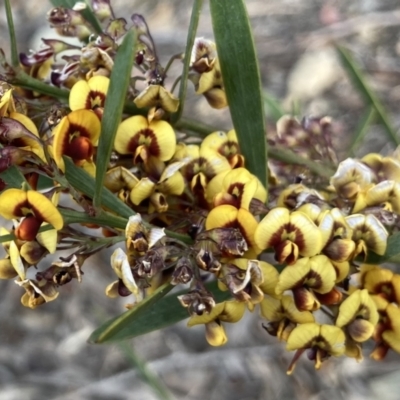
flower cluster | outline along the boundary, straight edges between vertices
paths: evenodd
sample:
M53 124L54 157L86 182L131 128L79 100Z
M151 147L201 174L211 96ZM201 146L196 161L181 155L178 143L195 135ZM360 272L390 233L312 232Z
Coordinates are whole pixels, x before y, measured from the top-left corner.
M361 361L363 344L369 340L376 342L371 357L380 361L389 349L400 353L400 275L376 265L388 259L388 242L398 230L400 209L400 158L397 151L390 156L370 154L359 160L349 158L339 163L332 144L330 118L306 118L301 121L286 115L278 121L275 135L267 138L271 146L294 148L298 155L323 164L328 162L336 170L329 179L304 174L304 168L279 162L269 162L269 188L247 169L235 131L215 131L196 141L185 132L176 130L171 117L179 108L179 100L165 86L168 68L160 65L153 40L144 17L132 14L130 27L124 18L116 18L108 0L92 0L92 10L105 27L99 35L83 17L80 8L72 10L58 7L48 13L49 22L61 35L78 37L85 44L80 47L58 40L43 40L46 47L29 55L21 54L20 62L30 75L50 85L69 89L68 105L50 106L43 121L38 125L38 104L47 104L44 96L2 82L0 97L0 171L17 172L24 177L22 187L9 187L7 181L1 181L0 216L14 223L11 231L2 228L3 244L7 255L0 263L0 279L12 279L25 290L21 300L23 305L33 308L57 298L61 286L82 278L82 265L88 257L108 246L124 242L112 255L110 263L117 278L104 289L108 297L129 296L134 299L126 307L133 308L163 284L182 285L188 290L178 298L189 314L188 326L204 324L208 342L215 347L228 341L224 323L239 322L245 313L259 308L267 332L285 343L288 351L297 351L287 373L292 372L300 355L305 351L318 369L328 357L345 355ZM135 105L135 112L124 114L117 130L110 160L98 160L98 147L104 121L104 109L116 54L122 39L130 29L136 30L139 42L126 102ZM224 108L227 104L215 43L200 37L194 42L188 79L213 108ZM111 198L132 212L129 219L124 219L125 229L112 223L123 218L116 210L104 207L98 211L89 195L68 181L68 163L84 171L89 181L95 179L99 162L108 164L103 186ZM71 200L87 219L103 230L93 233L72 227L69 221ZM69 257L52 258L50 267L31 273L45 257L60 250L69 250ZM66 50L72 51L61 63L55 57ZM39 191L41 179L47 184L48 190ZM217 282L217 290L210 289L209 282Z

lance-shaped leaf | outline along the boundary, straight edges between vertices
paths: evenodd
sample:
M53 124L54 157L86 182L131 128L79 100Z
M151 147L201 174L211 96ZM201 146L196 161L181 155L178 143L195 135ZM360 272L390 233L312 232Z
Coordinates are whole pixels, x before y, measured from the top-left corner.
M101 202L101 194L104 184L104 180L113 146L118 126L121 120L125 99L131 76L131 72L135 53L136 31L130 30L126 35L121 46L119 48L115 60L114 66L111 73L110 84L106 97L100 137L96 159L96 184L94 198L94 206L100 206Z
M172 122L175 122L179 120L182 114L183 110L187 87L187 78L189 71L191 54L196 34L202 6L203 0L195 0L193 4L191 17L186 44L184 59L184 63L182 75L180 83L179 94L179 105L178 109L176 113L172 115Z
M164 297L174 286L165 284L134 308L115 318L107 322L93 332L89 339L89 343L105 343L116 342L132 338L161 329L174 324L189 317L187 309L183 308L177 297L188 292L184 291ZM216 281L204 286L214 295L216 303L229 299L231 296L229 291L222 292L218 289Z
M243 0L210 0L212 22L225 90L234 127L236 131L241 149L246 161L246 166L253 174L257 176L264 186L267 186L267 169L266 134L264 110L259 69L250 25L246 9Z
M10 0L5 0L5 4L7 21L8 29L10 38L11 56L12 65L15 67L19 66L19 61L18 54L16 37L15 32L15 28L11 9Z
M384 106L380 100L376 95L367 82L363 72L362 72L357 64L353 60L349 51L343 47L337 46L338 54L343 65L349 76L367 103L375 108L378 117L384 127L387 134L388 138L393 144L398 145L400 144L400 139L393 127L392 127Z

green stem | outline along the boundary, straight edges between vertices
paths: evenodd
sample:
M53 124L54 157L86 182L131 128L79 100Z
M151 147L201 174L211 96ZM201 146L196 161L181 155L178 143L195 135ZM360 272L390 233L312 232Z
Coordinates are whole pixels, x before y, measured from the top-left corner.
M280 148L275 146L268 149L268 155L270 158L290 164L302 165L308 168L312 172L324 178L330 178L334 174L334 170L327 166L309 159L304 158L287 149Z
M11 56L11 62L13 67L18 67L19 65L19 59L17 47L17 43L16 39L15 30L12 13L10 2L9 0L5 0L5 4L7 21L9 34L10 38Z
M91 223L96 224L101 226L112 227L120 229L126 229L127 219L113 215L101 210L99 214L93 217L85 213L73 210L61 208L59 210L63 217L65 225L68 225L74 223Z
M173 93L178 83L181 81L182 77L180 76L178 76L174 82L171 88L171 93Z
M183 58L183 54L181 53L179 54L173 55L168 62L165 68L164 69L164 75L166 76L167 73L172 64L175 60L178 60Z
M147 368L146 364L135 352L126 342L122 342L117 345L126 358L131 362L132 366L136 369L142 380L150 386L157 395L160 400L172 400L173 398L161 380L153 373Z
M2 235L0 237L0 243L8 242L14 240L16 240L16 236L12 233L4 235ZM48 224L39 228L38 234L39 233L54 229L52 225Z
M180 118L179 122L175 123L174 126L176 129L184 131L192 131L197 133L203 136L206 136L211 133L222 129L220 129L207 125L204 124L200 122L185 118Z
M12 78L11 83L16 86L17 86L34 91L36 91L42 94L61 99L67 101L69 96L69 90L63 89L53 86L47 84L30 76L23 71L19 69L16 72L15 78Z
M179 121L182 115L184 106L184 100L186 96L187 86L187 79L189 71L191 54L196 35L198 25L202 6L203 0L195 0L193 5L190 23L188 33L185 52L184 59L184 63L179 92L179 100L180 100L178 109L176 113L172 115L172 122L175 123Z

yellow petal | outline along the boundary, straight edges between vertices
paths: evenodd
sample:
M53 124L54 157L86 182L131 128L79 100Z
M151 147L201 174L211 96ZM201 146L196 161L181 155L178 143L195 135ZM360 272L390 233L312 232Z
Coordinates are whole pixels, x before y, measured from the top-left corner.
M253 258L249 256L253 253L257 254L261 253L261 249L256 245L254 238L254 233L257 227L258 223L254 216L246 209L240 208L237 214L237 219L238 223L237 226L245 239L250 249L243 255L247 258Z
M81 109L81 110L72 111L71 113L64 117L54 130L52 147L53 157L60 169L63 169L63 163L62 156L68 153L68 148L72 138L81 137L87 138L93 146L96 146L99 138L101 127L99 119L92 110ZM73 154L69 154L73 159Z
M300 285L306 278L310 270L311 266L309 262L309 258L302 258L297 261L294 265L284 268L280 274L278 283L276 286L276 294L278 295L283 294L284 291L289 290L295 287Z
M99 120L95 113L91 110L78 110L72 112L67 115L69 122L73 129L70 133L74 133L78 130L80 135L89 138L93 145L97 145L98 139L100 135L101 125Z
M56 229L52 229L47 231L41 232L36 235L36 240L44 247L45 247L50 254L54 254L56 250L57 246L57 241L58 237ZM43 227L46 224L42 224Z
M259 285L260 289L266 294L272 296L276 296L275 289L278 282L279 277L279 273L275 267L268 263L263 261L259 261L259 265L261 269L264 278L263 283Z
M204 93L203 94L207 101L211 107L216 109L220 109L224 108L228 106L228 104L225 91L219 87L217 86L216 86Z
M38 242L34 241L26 241L20 248L20 256L30 265L36 265L47 253L46 249L39 244Z
M20 208L28 206L26 205L27 199L27 192L20 189L12 188L4 191L0 194L0 214L4 219L10 220L21 217L25 215Z
M301 324L315 322L315 319L313 313L309 311L299 311L297 308L293 299L293 297L286 295L282 297L282 306L285 313L286 318L295 323Z
M126 188L132 190L135 185L139 182L138 178L131 172L127 169L121 166L115 167L107 171L105 179L104 184L108 189L114 193L118 192L122 189Z
M335 356L338 356L343 354L345 350L345 335L343 331L339 327L331 325L321 325L321 335L328 343L330 347L329 349L329 353Z
M167 161L171 159L175 152L176 144L176 138L173 128L165 121L153 121L149 124L147 119L142 116L133 116L128 118L119 125L114 144L116 151L122 154L134 154L140 146L145 146L148 152L149 156L153 156L162 161Z
M281 304L281 300L272 297L267 295L264 298L260 304L260 307L261 315L269 321L271 322L280 321L284 318L284 313L283 315Z
M170 177L164 181L159 183L157 186L157 190L161 192L166 195L181 195L183 192L185 188L185 181L182 174L178 171Z
M369 293L378 293L383 285L384 284L389 285L391 281L393 276L393 272L387 269L382 269L378 268L380 269L375 269L367 272L364 277L363 287L368 290Z
M9 252L11 263L21 280L24 280L26 276L26 271L19 253L18 247L14 241L13 240L10 244Z
M195 315L191 316L187 323L187 326L190 327L200 324L207 324L214 320L218 318L220 314L224 311L225 306L225 302L221 302L223 303L217 303L212 309L210 313L205 313L205 312L201 315Z
M371 322L372 326L376 326L379 320L379 315L376 304L375 303L371 296L366 289L362 290L360 295L361 299L361 303L363 306L365 310L364 311L364 318Z
M392 280L392 285L395 302L398 304L400 304L400 275L398 274L394 274Z
M150 197L156 185L151 179L147 178L142 178L135 186L131 191L130 194L130 200L131 200L133 204L138 205L144 200Z
M119 297L118 286L119 286L119 282L118 280L111 283L106 287L105 292L106 296L111 298L115 298Z
M224 322L235 323L239 321L243 316L246 308L246 306L244 302L232 301L227 301L223 304L225 304L224 308L222 312L219 316L218 319Z
M309 347L314 339L319 336L320 332L320 326L315 323L306 323L297 326L290 334L286 346L286 350L291 351Z
M31 151L38 155L42 160L45 160L42 144L38 141L31 137L26 136L18 140L22 143L16 146L24 148L23 149ZM16 112L11 112L9 117L19 122L31 133L35 136L39 137L38 129L34 123L30 118L23 114Z
M160 90L159 95L161 107L166 111L172 113L176 112L178 110L179 104L179 99L177 98L170 92L163 87L161 87Z
M141 92L134 100L134 102L138 108L151 107L162 107L165 111L170 112L176 112L179 106L179 100L173 94L168 91L163 87L159 85L149 85L146 89Z
M15 278L18 274L17 272L13 266L10 259L9 258L5 258L0 260L0 279L10 279Z
M387 306L386 310L388 319L389 319L392 329L383 332L382 337L386 344L390 346L396 352L400 353L400 310L397 305L392 303Z
M207 147L201 146L199 153L200 160L199 161L202 165L201 170L209 177L213 177L216 175L228 170L228 171L232 169L227 158L221 155L217 152Z
M334 268L329 259L324 255L317 255L309 259L310 267L310 273L311 277L307 279L307 283L308 287L310 287L316 292L323 294L327 293L332 290L335 284L336 277L336 273Z
M229 168L213 177L207 185L206 192L206 197L208 202L212 204L215 196L219 193L221 192L222 184L225 177L230 171Z
M216 131L206 136L203 140L201 146L201 148L207 148L216 152L228 141L228 136L225 132L221 131Z
M261 249L266 249L270 247L272 242L275 237L275 235L279 235L285 224L289 223L289 209L278 207L271 210L263 219L258 225L254 234L254 239L257 246ZM281 239L280 235L277 239Z
M202 73L200 76L197 87L196 88L196 94L202 94L211 89L212 89L215 83L215 70L214 68L208 72Z
M223 326L218 323L214 321L210 322L205 325L206 331L206 339L208 343L212 346L221 346L225 344L228 340Z
M296 236L296 240L294 241L297 245L299 249L299 254L305 257L309 257L313 256L317 254L321 251L322 247L322 237L321 233L316 225L312 221L309 217L304 214L300 212L293 212L290 216L290 224L297 228L298 232L298 236Z
M206 222L206 230L214 229L214 228L230 226L237 221L238 209L230 205L222 205L211 210L207 217Z
M223 191L221 194L223 197L223 193L228 193L236 198L238 202L237 208L242 208L248 210L252 198L254 197L258 187L258 183L256 178L249 173L245 168L236 168L238 169L231 170L225 177L223 181ZM218 203L219 195L217 195L214 201Z
M348 298L343 301L339 308L339 313L336 322L336 326L341 328L345 326L351 322L356 316L361 304L361 290L357 290L351 294Z
M76 82L72 88L69 95L69 106L72 111L82 109L87 109L92 108L88 104L88 100L90 93L90 88L88 84L85 80L81 80Z
M133 275L132 270L128 261L128 259L124 259L122 262L121 267L121 272L122 280L124 284L133 294L138 295L139 293L139 289L136 283L135 279Z
M47 197L40 193L32 190L27 190L27 199L31 207L34 211L36 217L40 217L44 221L48 223L53 226L57 230L62 229L63 225L63 219L59 211Z
M121 123L118 128L115 139L114 147L117 152L121 154L134 154L136 149L139 144L139 140L135 140L135 136L140 134L141 131L146 131L149 126L147 119L144 117L139 115L128 118Z

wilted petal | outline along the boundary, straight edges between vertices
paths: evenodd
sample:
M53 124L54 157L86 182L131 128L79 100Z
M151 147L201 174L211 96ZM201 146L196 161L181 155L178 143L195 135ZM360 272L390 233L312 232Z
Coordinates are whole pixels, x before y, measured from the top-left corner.
M26 271L20 255L19 250L15 242L11 240L9 250L10 259L11 263L18 275L22 281L25 279L26 275Z

